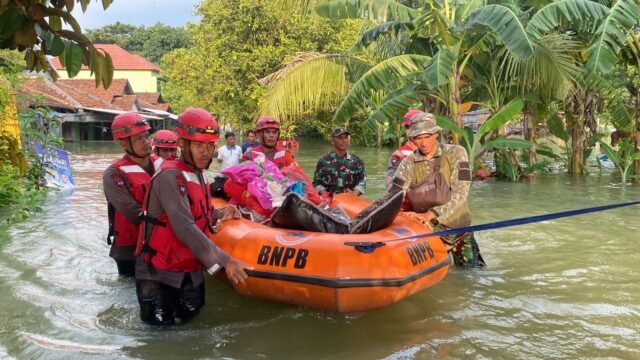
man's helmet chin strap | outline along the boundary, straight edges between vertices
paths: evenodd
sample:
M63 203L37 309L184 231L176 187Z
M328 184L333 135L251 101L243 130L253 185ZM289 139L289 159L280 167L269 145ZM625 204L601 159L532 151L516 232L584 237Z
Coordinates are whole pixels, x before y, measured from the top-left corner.
M125 152L130 156L141 159L148 157L148 155L144 156L142 156L136 153L133 149L134 149L132 143L132 137L128 137L127 139L129 144L129 148L132 150L126 149L125 148Z

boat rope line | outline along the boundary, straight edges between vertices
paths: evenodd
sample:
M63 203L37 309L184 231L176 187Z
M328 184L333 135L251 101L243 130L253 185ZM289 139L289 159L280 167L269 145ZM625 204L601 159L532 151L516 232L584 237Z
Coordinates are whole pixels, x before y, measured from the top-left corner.
M370 242L345 242L345 245L353 246L359 251L369 253L377 248L385 245L385 243L406 240L458 234L495 229L513 226L552 220L562 218L607 210L640 204L640 201L633 201L631 202L619 203L559 212L541 215L518 218L488 223L457 228L410 236L393 239Z
M246 273L251 277L300 283L322 286L332 288L348 288L371 287L400 287L420 279L448 266L450 262L449 256L441 261L421 269L418 271L403 277L391 278L334 278L306 275L287 273L281 273L266 271L245 269Z

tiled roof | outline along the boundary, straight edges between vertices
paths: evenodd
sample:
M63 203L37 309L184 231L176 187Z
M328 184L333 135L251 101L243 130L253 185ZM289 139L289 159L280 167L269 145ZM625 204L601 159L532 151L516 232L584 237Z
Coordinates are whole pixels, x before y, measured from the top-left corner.
M163 102L161 95L159 92L136 92L136 96L137 94L140 100L141 99L151 104Z
M126 95L122 96L116 96L113 98L112 105L122 110L130 111L134 111L140 108L139 104L136 103L137 99L137 95Z
M138 101L140 105L143 109L152 109L161 110L167 112L171 112L170 109L169 104L165 103L155 104L150 103L140 99L138 99Z
M75 109L82 106L78 101L59 89L52 81L45 78L35 78L26 80L21 86L20 91L21 93L37 97L43 97L41 101L36 100L29 102L32 103L44 104L51 107L71 109Z
M56 83L67 88L71 88L77 91L93 95L111 103L115 96L124 95L134 95L133 91L127 79L114 79L108 89L105 89L100 85L96 88L94 79L59 79Z
M169 112L170 108L168 103L166 103L159 92L144 92L142 93L135 93L138 97L140 104L143 108L150 108Z
M94 44L95 47L109 53L112 59L115 70L147 70L160 71L159 67L139 55L130 53L115 44ZM51 59L51 63L56 70L64 69L58 57L56 57ZM83 65L82 69L86 70L89 68Z
M114 79L109 89L105 89L100 86L96 88L94 79L69 79L59 80L55 83L46 78L29 78L23 84L19 92L28 95L42 97L42 100L29 99L27 105L42 104L55 108L61 108L74 110L83 109L100 109L116 111L141 111L145 109L153 109L171 112L169 104L165 103L159 93L150 93L134 94L127 79ZM155 103L147 102L142 98L155 99Z

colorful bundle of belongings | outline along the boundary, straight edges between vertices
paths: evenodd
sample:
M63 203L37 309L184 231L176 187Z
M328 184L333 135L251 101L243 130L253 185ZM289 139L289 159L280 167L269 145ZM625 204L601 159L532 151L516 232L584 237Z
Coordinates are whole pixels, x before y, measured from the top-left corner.
M262 154L257 153L251 161L247 161L227 169L221 172L227 178L217 178L212 185L212 193L216 196L226 196L231 204L237 205L245 216L253 221L260 222L267 220L275 227L310 231L336 233L369 233L388 226L395 218L400 211L403 199L403 192L390 194L372 204L352 220L337 206L325 208L326 202L315 190L311 182L300 167L292 165L279 169Z

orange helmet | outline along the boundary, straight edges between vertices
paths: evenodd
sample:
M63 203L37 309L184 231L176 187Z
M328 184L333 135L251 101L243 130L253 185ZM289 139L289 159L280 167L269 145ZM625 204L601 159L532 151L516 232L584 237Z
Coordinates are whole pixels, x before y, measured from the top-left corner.
M178 145L177 141L178 141L177 135L172 131L168 130L159 130L155 135L153 139L152 144L154 147L159 148L177 149Z
M423 112L423 111L412 109L413 110L409 110L404 116L403 121L403 126L406 127L410 126L411 120L414 116L418 114Z
M145 131L149 131L151 127L146 119L140 114L132 112L128 112L117 115L114 119L111 126L112 134L114 140L125 139L129 137Z
M274 118L270 116L265 116L258 119L258 120L256 124L256 131L262 131L260 130L271 128L280 130L280 123Z
M199 108L189 108L179 115L176 127L176 131L180 137L189 140L204 142L216 142L219 138L219 127L217 121L210 113L203 109Z

